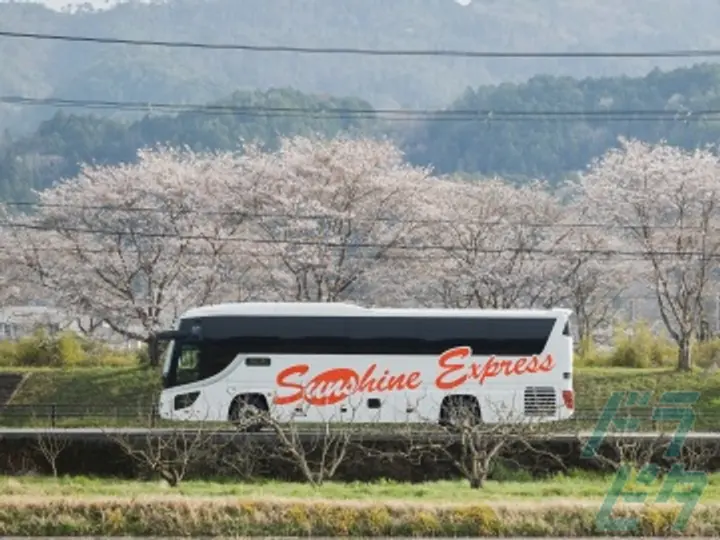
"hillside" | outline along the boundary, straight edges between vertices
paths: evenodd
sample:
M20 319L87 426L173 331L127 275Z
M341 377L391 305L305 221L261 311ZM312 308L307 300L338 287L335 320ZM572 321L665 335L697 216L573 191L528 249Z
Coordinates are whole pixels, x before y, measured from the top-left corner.
M79 162L115 163L133 160L139 148L158 144L187 145L197 150L235 149L242 140L258 140L272 147L280 136L320 134L330 137L347 132L394 137L415 164L430 164L439 172L495 173L517 178L541 176L556 180L584 166L616 144L619 135L655 142L664 139L675 145L691 148L720 141L720 125L715 121L687 121L682 117L662 121L612 120L569 120L491 121L391 122L387 116L376 120L351 115L320 118L307 115L250 116L241 114L215 114L206 110L175 115L153 114L131 122L63 111L42 123L34 133L12 139L0 137L0 199L24 200L30 198L30 189L44 189L61 178L76 174ZM655 71L644 77L627 77L574 79L566 77L537 76L524 83L470 88L451 105L450 109L519 110L631 110L646 109L676 111L720 110L720 65L703 64L666 72ZM236 92L219 102L234 107L258 106L314 109L372 109L367 101L352 97L340 98L305 94L293 89L274 89L264 92Z
M640 3L617 0L511 0L475 0L465 8L452 0L346 0L340 3L323 0L173 0L149 3L126 2L106 11L57 12L35 3L0 3L0 30L164 40L382 48L440 48L490 50L596 50L720 48L720 41L714 21L720 20L720 4L713 0L645 0ZM645 73L655 66L670 68L684 61L573 59L477 59L275 54L68 43L0 38L0 58L4 58L0 79L0 95L54 96L63 98L203 102L214 100L238 90L290 86L304 92L359 96L377 106L440 107L454 98L466 87L522 80L539 73L577 77ZM27 130L53 111L3 108L0 127Z
M687 117L688 112L720 110L720 64L699 64L690 68L681 68L666 72L655 70L644 77L608 77L577 79L566 77L537 76L522 84L506 84L469 89L448 108L456 110L515 111L592 111L601 113L609 111L668 111L668 119L620 116L613 119L560 119L548 117L523 120L485 119L478 121L431 121L409 134L405 146L412 160L422 164L431 164L441 172L465 171L473 173L556 178L566 173L584 168L590 161L615 145L620 136L655 142L665 139L671 144L688 148L720 143L720 126L713 115L710 120Z
M362 132L373 135L373 125L361 118L282 116L269 117L234 114L209 114L205 111L190 111L175 115L148 115L133 122L124 122L88 114L79 115L60 111L51 118L43 122L32 135L12 140L0 141L0 199L28 200L31 189L44 189L60 179L74 176L79 170L79 163L115 164L134 160L138 148L160 145L188 146L196 150L226 150L238 148L242 140L254 140L272 148L281 135L318 135L332 137L340 133ZM234 107L260 106L319 109L370 109L370 104L362 100L351 98L337 98L303 94L291 89L273 89L266 92L237 92L213 104Z

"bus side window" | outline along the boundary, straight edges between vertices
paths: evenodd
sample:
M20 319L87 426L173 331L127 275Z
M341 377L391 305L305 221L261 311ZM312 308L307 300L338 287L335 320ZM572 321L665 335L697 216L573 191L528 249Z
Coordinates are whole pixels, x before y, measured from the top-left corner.
M246 366L251 367L269 367L271 363L270 358L264 357L247 357L245 361Z

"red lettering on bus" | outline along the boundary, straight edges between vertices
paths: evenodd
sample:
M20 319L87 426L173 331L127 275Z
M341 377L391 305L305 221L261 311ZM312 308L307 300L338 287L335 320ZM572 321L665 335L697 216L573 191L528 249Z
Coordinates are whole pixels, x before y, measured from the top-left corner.
M538 356L534 356L529 359L524 357L515 360L499 359L492 355L484 364L473 363L467 364L467 360L472 354L471 347L457 347L447 351L440 356L438 364L442 370L435 380L436 387L442 390L450 390L460 386L469 380L477 380L481 385L487 380L503 375L508 377L526 374L548 373L554 369L555 365L553 357L549 353L542 361Z
M335 368L321 372L306 383L296 382L298 377L306 374L310 367L305 364L299 364L287 368L279 372L276 378L276 383L279 388L294 389L293 393L283 396L274 397L274 403L278 405L286 405L303 400L312 405L323 406L336 404L346 399L352 394L364 392L375 393L382 393L394 391L415 390L421 386L421 374L417 371L395 374L386 369L380 376L376 375L377 364L371 364L361 377L355 370L348 368Z
M297 364L279 372L276 378L276 383L282 387L297 390L292 394L281 397L275 396L274 403L278 405L286 405L297 401L302 398L304 391L304 387L303 385L287 381L286 379L296 375L303 375L309 371L309 366L305 364Z
M306 364L292 365L276 374L276 384L282 390L293 391L285 395L279 395L274 398L275 405L287 405L303 400L312 405L323 406L336 404L356 393L384 393L397 391L416 390L422 385L421 372L415 371L393 373L388 368L379 374L377 364L372 363L362 375L350 368L343 367L333 368L319 373L307 382L302 382L302 377L308 373L310 367ZM435 380L435 386L441 390L452 390L470 381L477 381L481 386L488 380L501 376L510 377L528 374L548 373L556 367L552 355L547 355L543 360L536 356L513 359L498 359L492 355L485 363L468 362L472 355L472 348L465 346L448 349L438 359L438 366L441 370Z
M471 347L456 347L446 351L439 357L438 364L443 370L436 379L435 384L439 389L446 390L458 387L466 382L469 377L475 378L474 363L471 367L471 374L465 373L458 376L458 373L462 371L466 368L466 364L462 360L465 360L471 356L472 352ZM456 359L462 362L450 362Z

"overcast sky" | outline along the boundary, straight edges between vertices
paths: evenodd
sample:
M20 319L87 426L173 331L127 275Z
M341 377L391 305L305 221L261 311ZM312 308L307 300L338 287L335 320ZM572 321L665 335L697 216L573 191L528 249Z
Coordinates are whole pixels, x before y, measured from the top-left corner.
M95 8L106 8L111 6L119 1L124 1L122 0L15 0L18 1L25 1L45 4L47 6L53 9L57 9L58 10L69 5L75 6L88 3L92 5ZM453 0L459 4L465 6L469 5L474 0ZM0 0L0 3L9 1L7 0ZM142 0L134 0L137 1L144 1Z
M53 9L60 9L68 5L72 5L75 6L88 3L89 4L96 8L104 8L116 3L116 0L41 0L15 0L18 1L32 1L35 3L41 3ZM4 1L8 0L0 0L0 2Z

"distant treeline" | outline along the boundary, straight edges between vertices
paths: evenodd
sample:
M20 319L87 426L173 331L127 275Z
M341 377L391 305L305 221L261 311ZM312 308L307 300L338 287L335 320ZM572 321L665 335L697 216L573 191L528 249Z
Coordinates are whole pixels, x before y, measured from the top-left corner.
M616 144L619 136L654 142L664 139L673 145L689 148L716 143L720 137L720 126L713 120L697 120L685 113L720 109L720 65L703 64L668 72L654 71L642 78L621 77L577 80L567 77L536 76L524 84L506 84L469 89L448 108L455 110L529 111L620 111L614 118L570 119L544 116L528 119L484 118L435 121L432 117L411 123L391 121L387 116L340 115L322 116L304 114L278 115L217 114L204 110L171 115L155 114L130 122L89 114L60 112L40 125L31 136L14 139L7 134L0 139L0 199L26 200L33 189L44 189L61 178L76 175L80 161L113 164L134 160L139 148L161 144L189 146L195 150L226 150L239 147L242 140L257 140L272 148L281 136L316 135L331 137L344 132L396 138L414 164L431 165L440 173L459 172L483 175L500 174L510 178L542 177L556 180L578 170ZM373 109L369 103L361 99L308 95L292 89L275 89L264 92L237 92L220 104L238 107L278 107L312 109ZM640 119L628 113L646 110L678 112L676 116Z

